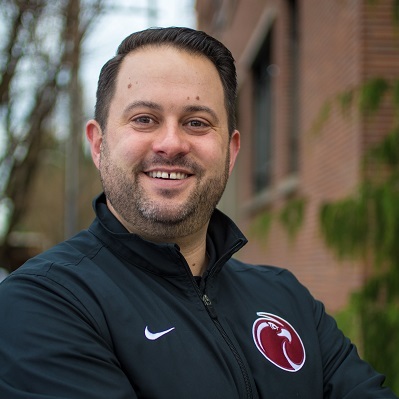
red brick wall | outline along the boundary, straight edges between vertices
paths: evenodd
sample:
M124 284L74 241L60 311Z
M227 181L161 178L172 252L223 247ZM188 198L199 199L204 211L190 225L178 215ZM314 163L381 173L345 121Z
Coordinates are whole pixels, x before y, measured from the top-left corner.
M364 50L365 54L362 59L362 78L367 79L375 77L383 77L391 81L393 79L399 80L399 24L394 30L392 26L393 12L392 1L379 1L376 6L366 2L363 11L363 15L364 21L362 29L362 37ZM393 108L392 103L388 100L383 108L378 114L363 118L362 129L363 130L362 145L363 149L367 149L373 144L379 141L382 135L383 135L392 128Z
M392 122L392 108L386 107L374 119L364 118L354 107L345 117L336 104L337 94L356 87L366 78L377 75L388 77L398 76L399 66L398 38L394 36L392 24L392 1L381 1L372 6L366 1L338 1L298 0L300 41L299 104L300 165L296 176L287 176L287 136L290 115L289 90L290 69L288 53L288 9L286 0L267 0L225 1L223 11L227 16L224 24L213 25L212 18L204 17L212 2L197 0L198 27L216 36L230 48L236 58L240 84L239 105L239 129L242 135L242 148L235 171L235 186L229 189L229 199L236 201L233 217L248 235L251 225L262 210L279 210L289 198L280 188L293 179L297 181L290 195L306 198L305 219L295 240L290 240L286 231L276 218L273 222L267 238L254 239L249 234L250 242L240 254L240 258L256 263L273 264L291 269L318 299L322 299L331 313L343 307L350 293L363 282L365 265L358 261L346 262L338 261L333 252L326 247L319 230L319 211L321 203L344 197L353 192L362 177L361 160L365 149L384 135ZM252 84L249 67L263 34L267 31L270 21L274 21L274 59L279 68L279 74L274 80L275 127L273 145L273 184L269 191L255 199L252 193L251 178ZM333 105L328 119L316 133L311 130L322 106L328 99Z

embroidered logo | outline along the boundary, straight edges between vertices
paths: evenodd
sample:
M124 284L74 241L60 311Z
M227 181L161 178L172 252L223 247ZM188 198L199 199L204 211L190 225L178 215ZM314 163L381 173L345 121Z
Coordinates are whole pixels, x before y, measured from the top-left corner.
M257 312L259 318L254 322L252 332L255 345L265 358L278 367L286 371L292 372L296 372L300 370L304 364L306 356L304 346L301 339L295 329L285 320L271 313Z
M146 338L150 340L156 340L159 338L175 329L175 327L159 332L153 333L149 331L148 326L146 326L145 329L144 333Z

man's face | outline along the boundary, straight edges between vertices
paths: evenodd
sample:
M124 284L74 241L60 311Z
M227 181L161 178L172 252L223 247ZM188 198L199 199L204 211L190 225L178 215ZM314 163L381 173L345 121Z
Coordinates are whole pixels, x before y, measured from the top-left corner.
M118 75L115 94L111 102L106 130L103 135L95 121L89 122L87 129L94 160L99 170L110 209L129 230L149 239L162 240L184 237L206 227L211 214L223 192L239 148L239 133L235 132L229 141L223 88L217 70L206 57L191 54L171 47L163 46L140 49L130 54L124 59Z

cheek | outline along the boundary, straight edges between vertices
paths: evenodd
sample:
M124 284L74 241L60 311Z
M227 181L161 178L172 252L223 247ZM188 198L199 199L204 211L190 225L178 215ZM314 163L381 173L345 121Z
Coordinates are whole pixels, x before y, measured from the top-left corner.
M208 170L214 175L219 175L224 172L226 167L226 163L228 163L228 152L227 148L225 149L216 148L208 147L204 152L204 154L201 160Z
M122 164L130 164L138 162L144 157L146 152L145 147L139 140L120 140L113 148L113 158L117 163Z
M228 149L228 144L226 140L222 137L220 133L214 133L213 135L196 137L191 147L194 150L192 151L197 153L200 158L205 160L210 159L217 163L224 162L227 155Z

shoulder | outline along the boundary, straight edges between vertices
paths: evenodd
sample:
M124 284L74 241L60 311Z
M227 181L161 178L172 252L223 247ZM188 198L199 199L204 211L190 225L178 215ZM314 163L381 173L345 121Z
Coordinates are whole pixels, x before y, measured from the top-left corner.
M314 306L314 299L309 291L296 277L292 272L287 269L270 265L252 264L245 263L236 259L231 259L225 266L222 273L222 277L227 285L232 285L239 287L240 291L255 292L261 292L267 296L273 295L277 298L282 297L296 301L298 301L294 298L301 298L301 302Z
M109 284L109 278L96 267L96 255L104 245L99 242L87 231L82 231L72 238L56 245L48 250L32 258L2 281L0 285L0 302L12 307L14 312L19 312L33 314L46 314L53 319L58 313L63 312L68 313L66 309L73 309L85 319L98 328L98 322L101 318L102 311L98 304L100 296L106 291Z
M95 291L97 286L105 285L106 281L98 271L95 258L103 246L90 232L83 230L72 238L60 243L38 255L30 259L7 277L0 285L0 296L4 294L7 298L14 297L16 301L18 297L25 297L27 292L31 292L38 296L44 297L50 295L64 298L75 302L77 298L87 297L90 291Z
M241 278L246 279L251 279L251 278L264 280L286 282L290 282L296 285L300 284L292 272L287 269L271 265L256 264L252 264L246 263L236 259L232 259L225 265L225 269L227 273L235 274Z
M18 268L12 275L31 274L35 274L42 275L47 274L50 269L55 265L67 267L72 267L81 264L84 260L93 258L101 249L104 245L92 234L88 230L83 230L73 237L60 243L33 257Z
M244 272L263 273L267 273L273 275L277 275L285 272L287 269L275 266L270 265L258 264L254 264L246 263L237 259L233 258L227 263L227 267L231 269L231 271L236 272Z

